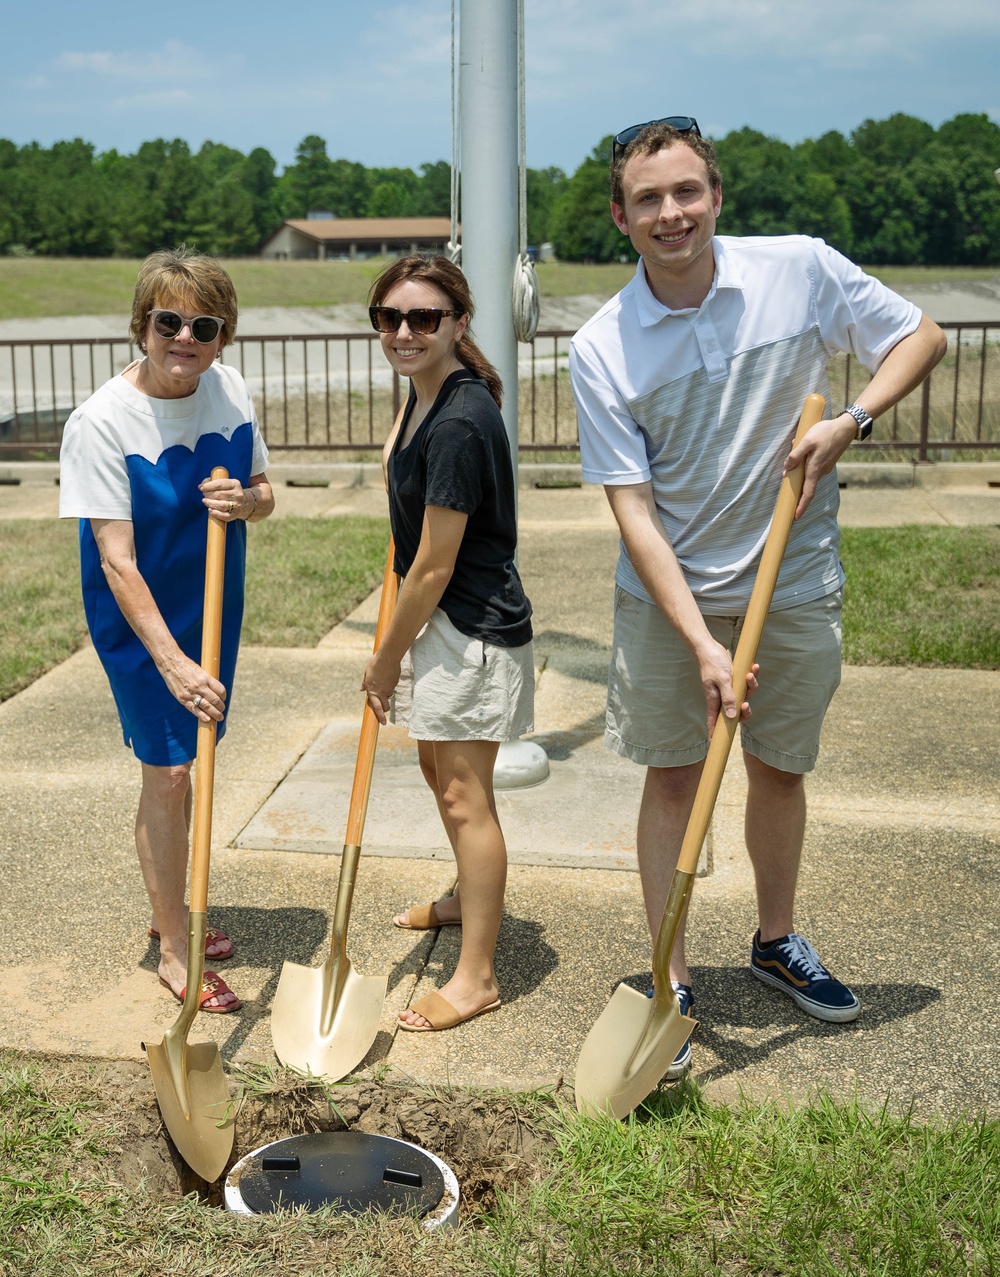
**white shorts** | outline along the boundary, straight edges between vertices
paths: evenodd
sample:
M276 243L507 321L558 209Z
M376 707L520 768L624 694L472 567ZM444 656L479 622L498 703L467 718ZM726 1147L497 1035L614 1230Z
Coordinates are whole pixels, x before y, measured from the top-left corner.
M439 607L420 631L401 664L401 676L391 702L390 722L407 728L411 739L427 741L509 741L533 730L534 670L532 642L516 648L504 648L460 633Z

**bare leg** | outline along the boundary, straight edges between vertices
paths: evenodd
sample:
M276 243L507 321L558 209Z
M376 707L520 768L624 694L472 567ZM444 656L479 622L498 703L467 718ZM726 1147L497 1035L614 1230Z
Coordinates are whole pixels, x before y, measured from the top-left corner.
M188 833L191 814L191 763L169 766L154 766L143 763L141 792L135 827L136 850L156 926L160 933L160 959L158 973L177 994L185 987L187 978L187 909L185 902L188 855ZM221 996L210 1000L215 1005L222 1005L233 999Z
M797 878L804 838L806 809L804 778L800 775L778 770L745 753L744 760L749 783L745 822L745 839L755 874L761 939L764 943L794 931L793 914Z
M442 822L453 853L456 851L456 835L446 813L441 797L437 775L433 742L418 742L418 753L422 774L434 796ZM453 894L436 903L436 912L439 919L448 922L458 922L461 918L460 890L457 886ZM405 927L409 924L409 910L396 917L396 922Z
M500 996L494 968L495 949L500 925L506 881L506 848L497 815L493 790L493 769L498 749L497 742L433 742L434 773L441 810L454 835L463 926L461 954L455 972L439 992L462 1015L473 1014ZM400 1013L400 1018L414 1025L427 1025L427 1021L409 1009Z
M703 766L698 763L676 768L648 768L640 808L637 835L637 852L648 925L654 944L658 932ZM690 975L685 956L686 910L671 955L670 978L690 985Z

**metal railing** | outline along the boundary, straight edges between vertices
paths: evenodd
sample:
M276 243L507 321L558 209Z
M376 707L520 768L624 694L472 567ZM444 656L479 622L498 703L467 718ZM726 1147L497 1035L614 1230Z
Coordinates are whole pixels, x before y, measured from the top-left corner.
M239 369L253 392L263 433L272 451L370 456L380 449L400 403L401 383L376 349L377 334L288 334L238 338L224 353L224 360ZM948 352L929 378L880 420L873 440L852 450L854 457L873 454L925 461L1000 452L1000 322L942 323L949 339ZM63 426L72 408L135 358L136 350L128 341L110 338L0 341L0 459L44 459L57 455ZM566 363L572 329L540 331L519 353L519 400L520 450L529 453L573 453L578 447L576 419ZM869 376L851 356L837 356L830 365L831 394L836 407L857 398Z

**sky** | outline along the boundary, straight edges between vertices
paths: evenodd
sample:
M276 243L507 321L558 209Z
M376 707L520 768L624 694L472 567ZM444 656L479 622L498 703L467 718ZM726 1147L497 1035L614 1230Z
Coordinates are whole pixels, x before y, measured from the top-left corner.
M7 6L2 29L5 74L0 85L0 135L19 145L82 138L101 152L133 153L144 140L183 138L196 150L208 139L247 152L264 146L283 170L307 134L325 138L328 154L374 167L418 166L451 157L451 0L396 3L391 0L299 0L289 7L253 0L224 5L215 0L181 6L108 4L107 0L35 0ZM718 137L745 125L792 143L902 111L936 125L962 112L986 113L1000 124L1000 4L995 0L704 0L697 4L643 0L524 0L527 164L573 172L607 133L670 114L694 115L705 134Z

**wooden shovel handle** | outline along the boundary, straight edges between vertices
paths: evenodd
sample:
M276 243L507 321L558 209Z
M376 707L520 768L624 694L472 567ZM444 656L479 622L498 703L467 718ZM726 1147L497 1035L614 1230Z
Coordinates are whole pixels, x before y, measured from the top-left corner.
M772 522L763 551L733 662L733 684L737 705L742 705L746 695L747 677L754 662L762 631L766 621L804 479L804 466L800 465L783 477ZM695 874L701 848L709 826L730 750L740 718L728 719L720 712L712 738L677 864L677 873ZM809 429L823 419L825 400L820 394L811 394L806 398L795 436L794 446L800 442Z
M207 909L208 874L211 840L217 722L214 718L198 724L196 764L196 783L193 820L190 907L192 913L205 913ZM214 678L219 678L225 557L227 525L208 515L201 665ZM228 471L222 466L213 468L211 475L212 480L228 478Z
M366 815L373 771L379 726L379 722L366 696L358 752L350 801L345 843L350 846L360 846ZM373 647L373 652L378 650L394 611L398 590L399 581L394 569L394 539L390 536Z

